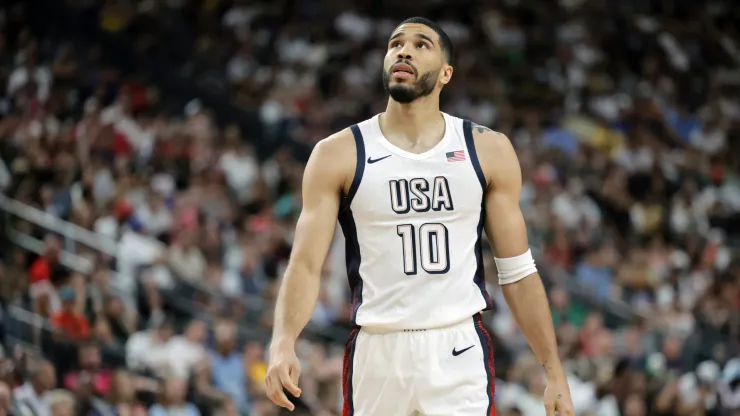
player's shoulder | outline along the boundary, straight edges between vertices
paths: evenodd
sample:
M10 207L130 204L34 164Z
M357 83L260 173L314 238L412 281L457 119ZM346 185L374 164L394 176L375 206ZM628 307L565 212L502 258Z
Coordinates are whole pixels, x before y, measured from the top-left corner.
M349 165L354 166L357 152L354 136L350 128L346 128L331 135L319 141L314 148L312 152L311 158L316 159L324 163L328 163L332 166L338 166Z
M515 150L509 138L504 134L493 130L484 126L472 123L472 132L474 144L480 165L486 177L490 179L498 177L503 174L508 176L513 169L520 170L519 161Z
M472 133L477 152L487 154L491 152L497 152L502 151L504 152L513 151L513 147L508 137L504 134L493 130L488 127L472 123L471 122Z
M350 128L346 128L327 137L319 141L312 151L309 162L309 166L313 172L328 179L332 177L337 179L341 182L345 182L346 179L353 177L356 166L357 151L353 133Z

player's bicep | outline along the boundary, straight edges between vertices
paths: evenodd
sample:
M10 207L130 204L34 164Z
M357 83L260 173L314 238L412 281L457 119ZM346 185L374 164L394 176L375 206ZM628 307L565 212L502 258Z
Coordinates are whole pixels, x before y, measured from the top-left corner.
M326 150L319 145L313 152L304 172L302 195L303 199L303 207L296 226L292 253L289 266L293 268L301 268L304 273L319 273L323 264L335 231L340 200L341 179L330 161L327 161Z
M481 164L488 179L485 200L486 212L485 225L486 233L493 247L500 285L507 285L515 283L537 272L534 260L529 249L526 227L522 212L519 205L522 184L521 170L516 153L508 139L504 136L499 134L486 133L491 141L484 145L486 149L484 160Z
M519 203L522 185L521 170L516 153L506 137L496 133L487 133L487 153L489 160L482 161L488 181L485 199L486 214L484 224L487 236L493 247L497 258L507 258L520 255L528 251L528 244L526 227Z
M486 208L485 229L489 240L494 250L495 257L506 258L520 255L529 249L525 222L520 208L518 199L505 192L491 191L486 198Z

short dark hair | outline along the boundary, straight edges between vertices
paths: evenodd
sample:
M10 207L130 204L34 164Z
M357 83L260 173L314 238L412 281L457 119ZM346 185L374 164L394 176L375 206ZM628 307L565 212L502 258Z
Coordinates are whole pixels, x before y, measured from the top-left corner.
M400 23L397 27L399 27L405 24L419 24L427 26L435 32L439 36L440 42L440 47L445 56L447 63L451 65L454 60L454 47L452 41L443 29L438 24L431 20L423 17L411 17Z

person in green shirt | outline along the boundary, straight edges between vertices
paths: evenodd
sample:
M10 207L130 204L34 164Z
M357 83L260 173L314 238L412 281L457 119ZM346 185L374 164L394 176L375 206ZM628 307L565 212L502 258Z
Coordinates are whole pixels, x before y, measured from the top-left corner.
M578 302L572 302L569 295L566 290L560 287L557 287L550 291L552 317L555 328L558 328L562 323L567 323L577 328L582 326L588 313L586 306Z

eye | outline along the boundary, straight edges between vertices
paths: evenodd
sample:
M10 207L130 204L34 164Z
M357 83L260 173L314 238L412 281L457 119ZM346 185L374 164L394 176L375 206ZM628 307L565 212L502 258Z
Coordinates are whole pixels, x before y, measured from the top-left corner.
M398 41L393 41L392 43L391 41L390 47L393 48L398 47L402 44Z
M426 43L422 42L421 41L418 45L417 43L417 48L420 48L429 49L429 47Z

